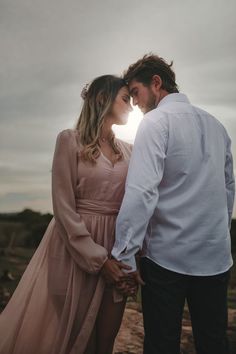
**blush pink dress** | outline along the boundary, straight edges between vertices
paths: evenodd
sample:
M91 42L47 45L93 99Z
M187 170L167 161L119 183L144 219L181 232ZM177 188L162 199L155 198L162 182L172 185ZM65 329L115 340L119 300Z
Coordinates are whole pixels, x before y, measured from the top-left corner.
M79 152L81 147L77 130L67 129L59 133L57 138L52 167L52 196L54 216L49 224L41 242L25 271L18 286L5 309L0 315L0 354L91 354L95 352L94 342L95 322L104 292L105 283L99 271L110 254L114 241L115 222L124 194L125 182L131 151L131 145L116 139L125 157L114 165L101 153L95 166L80 160ZM114 289L113 294L114 302L121 301L122 297Z

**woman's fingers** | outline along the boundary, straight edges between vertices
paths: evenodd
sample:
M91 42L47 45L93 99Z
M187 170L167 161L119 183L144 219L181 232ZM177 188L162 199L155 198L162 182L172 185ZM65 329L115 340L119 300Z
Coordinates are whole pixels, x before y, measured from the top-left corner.
M113 260L107 259L103 266L101 270L101 273L104 277L107 282L112 283L117 282L123 279L127 276L122 270L122 268L127 267L127 266L120 262L116 260L112 259Z
M128 265L123 263L124 262L117 261L118 265L120 268L121 269L131 270L132 268L132 267Z

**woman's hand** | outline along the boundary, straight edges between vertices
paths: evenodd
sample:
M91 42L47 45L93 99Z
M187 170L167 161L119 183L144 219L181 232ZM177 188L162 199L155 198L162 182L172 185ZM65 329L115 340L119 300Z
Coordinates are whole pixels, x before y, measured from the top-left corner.
M128 272L126 279L123 280L117 283L116 282L116 287L119 292L120 292L125 296L131 296L135 301L136 299L136 297L139 285L140 285L144 286L145 284L140 275L138 271L133 272L129 273Z
M126 279L115 284L116 289L123 295L127 297L130 296L134 299L132 300L136 300L136 297L138 289L138 285L135 281L132 276L130 276L126 278Z
M103 276L108 284L112 284L120 282L126 278L127 277L127 273L123 272L122 269L129 270L133 269L129 266L121 262L114 259L107 259L102 268L101 271L102 276Z

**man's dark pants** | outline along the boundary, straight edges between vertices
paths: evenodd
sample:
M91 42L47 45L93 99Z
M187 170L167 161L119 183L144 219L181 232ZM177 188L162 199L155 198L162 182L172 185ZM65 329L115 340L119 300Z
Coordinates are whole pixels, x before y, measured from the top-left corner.
M198 354L228 354L227 325L227 289L230 275L230 271L212 276L193 276L176 273L163 268L147 258L142 258L140 266L141 270L141 275L146 284L142 288L142 305L143 309L145 337L144 342L144 354L180 354L180 340L183 310L186 298L189 307L196 350Z

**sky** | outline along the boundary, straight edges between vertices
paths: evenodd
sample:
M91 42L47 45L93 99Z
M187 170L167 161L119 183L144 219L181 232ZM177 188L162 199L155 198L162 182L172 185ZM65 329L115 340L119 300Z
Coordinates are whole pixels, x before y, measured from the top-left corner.
M193 104L197 105L216 116L226 128L231 138L234 160L236 156L236 84L236 27L235 22L236 4L235 0L149 0L143 1L85 0L0 0L0 181L0 212L13 212L28 208L43 212L52 212L51 191L51 167L56 137L61 130L74 127L82 105L80 93L84 85L96 77L105 74L121 75L127 67L148 52L158 54L169 62L173 60L178 84L181 92L185 93ZM134 141L135 133L142 116L138 109L134 109L126 127L114 127L117 136L126 140Z

